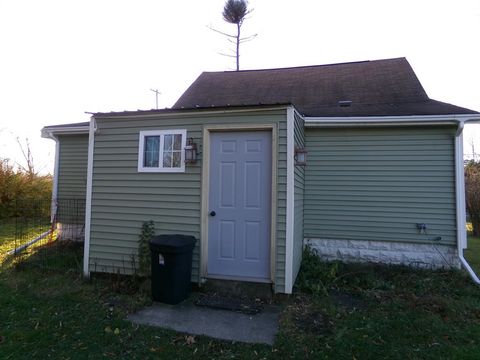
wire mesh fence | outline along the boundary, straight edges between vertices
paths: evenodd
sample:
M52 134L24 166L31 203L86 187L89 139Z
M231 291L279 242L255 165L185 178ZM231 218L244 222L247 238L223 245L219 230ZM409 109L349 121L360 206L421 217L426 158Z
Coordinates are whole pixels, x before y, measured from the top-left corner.
M28 201L16 202L13 216L0 220L0 259L3 265L9 265L37 267L43 270L80 270L83 256L84 224L85 200L79 199L61 199L56 202L46 201Z

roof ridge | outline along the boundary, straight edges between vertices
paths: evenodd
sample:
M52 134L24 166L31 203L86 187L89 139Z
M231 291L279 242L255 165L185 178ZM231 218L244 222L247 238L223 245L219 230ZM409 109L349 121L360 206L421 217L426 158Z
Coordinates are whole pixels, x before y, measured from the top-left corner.
M392 58L369 60L364 60L347 62L312 65L297 66L285 67L274 68L254 69L237 70L219 71L205 71L201 74L226 73L244 73L248 72L271 71L280 71L294 69L312 68L336 66L367 63L382 62L398 60L406 60L406 57L398 57L396 58Z

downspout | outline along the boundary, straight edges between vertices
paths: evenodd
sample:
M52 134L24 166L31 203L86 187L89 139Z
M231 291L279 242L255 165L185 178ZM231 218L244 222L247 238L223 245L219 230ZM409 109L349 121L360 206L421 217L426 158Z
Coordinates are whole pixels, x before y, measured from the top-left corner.
M58 193L59 159L60 143L58 137L54 135L51 131L44 131L44 135L55 141L55 153L53 181L52 187L51 206L51 223L54 223L55 217L57 210L57 203L58 205L57 198Z
M466 220L465 191L464 167L463 156L463 131L465 120L459 120L455 137L455 145L456 191L457 243L458 256L462 266L466 269L472 279L476 284L480 285L480 280L463 255L463 251L466 247L467 243L465 218Z

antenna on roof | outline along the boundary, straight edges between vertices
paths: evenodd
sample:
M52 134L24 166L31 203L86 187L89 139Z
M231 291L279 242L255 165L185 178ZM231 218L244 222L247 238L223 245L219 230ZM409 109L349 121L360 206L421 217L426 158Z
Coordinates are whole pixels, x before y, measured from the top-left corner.
M162 93L157 89L150 89L151 91L155 93L156 101L156 109L158 109L158 96Z

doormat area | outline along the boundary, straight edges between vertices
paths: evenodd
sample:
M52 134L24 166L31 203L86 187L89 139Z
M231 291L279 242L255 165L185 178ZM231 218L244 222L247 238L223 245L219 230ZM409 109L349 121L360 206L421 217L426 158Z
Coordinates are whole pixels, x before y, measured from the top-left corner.
M260 313L263 309L263 303L258 299L253 300L246 298L226 296L221 295L217 294L207 294L201 296L193 302L196 306L205 307L216 309L226 310L243 313L249 315L254 315Z

